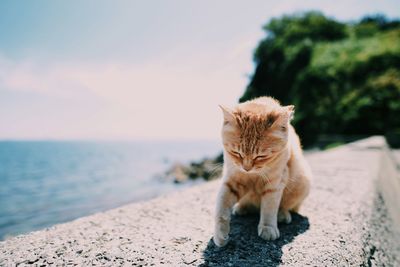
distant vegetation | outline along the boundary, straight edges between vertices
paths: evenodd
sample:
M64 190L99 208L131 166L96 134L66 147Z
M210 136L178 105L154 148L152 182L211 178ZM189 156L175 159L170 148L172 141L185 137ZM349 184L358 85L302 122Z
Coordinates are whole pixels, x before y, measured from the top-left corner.
M297 107L293 122L305 147L316 145L325 149L335 147L349 141L354 141L358 137L378 134L391 136L392 146L400 146L400 21L390 20L381 15L366 17L355 23L342 23L316 12L291 15L273 19L265 26L266 36L258 45L254 53L255 71L240 101L241 102L260 96L268 95L276 98L284 105L293 104ZM224 161L221 153L216 158L193 162L187 166L174 166L167 174L174 177L176 182L202 177L207 180L218 178L221 170L217 167Z
M273 19L265 26L266 36L258 45L254 53L255 71L240 101L242 102L258 96L271 95L285 104L293 104L297 107L293 122L305 145L313 145L320 134L362 135L385 134L400 134L400 21L389 20L380 15L366 17L355 23L342 23L317 12L291 15Z

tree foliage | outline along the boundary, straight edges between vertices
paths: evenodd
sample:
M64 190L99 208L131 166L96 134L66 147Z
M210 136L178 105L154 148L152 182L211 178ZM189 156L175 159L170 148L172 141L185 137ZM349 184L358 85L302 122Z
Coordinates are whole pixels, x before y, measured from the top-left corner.
M381 15L365 17L356 23L341 23L315 11L272 19L265 27L266 36L258 45L254 54L255 70L240 102L264 95L273 96L284 104L295 104L296 114L293 122L305 145L310 145L322 134L335 134L368 135L400 132L400 22L387 19Z

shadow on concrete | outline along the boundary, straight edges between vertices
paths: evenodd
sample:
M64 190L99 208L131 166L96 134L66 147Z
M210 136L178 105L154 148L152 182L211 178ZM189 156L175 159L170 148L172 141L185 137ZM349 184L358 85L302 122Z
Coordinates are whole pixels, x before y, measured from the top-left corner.
M259 217L255 215L241 216L233 216L231 223L230 241L225 247L221 248L216 247L212 240L209 241L207 247L203 253L205 262L199 266L277 266L280 264L282 255L282 247L286 244L290 243L295 237L309 229L309 223L308 218L297 214L292 214L293 220L291 224L280 224L279 227L281 236L278 240L272 241L266 241L257 236L257 228Z

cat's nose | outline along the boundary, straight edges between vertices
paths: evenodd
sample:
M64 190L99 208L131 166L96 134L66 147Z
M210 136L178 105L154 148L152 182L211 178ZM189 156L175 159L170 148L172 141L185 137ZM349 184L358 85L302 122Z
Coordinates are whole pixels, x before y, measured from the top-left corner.
M245 171L249 171L253 168L250 166L243 166L243 168Z
M252 167L252 162L247 160L244 160L243 164L243 168L245 171L249 171L251 170L253 166Z

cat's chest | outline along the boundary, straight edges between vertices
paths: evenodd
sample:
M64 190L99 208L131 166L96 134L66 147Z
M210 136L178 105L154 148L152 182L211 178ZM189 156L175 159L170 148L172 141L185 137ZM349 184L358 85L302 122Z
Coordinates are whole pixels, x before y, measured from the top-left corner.
M258 194L262 194L266 189L271 188L275 188L280 182L277 176L276 178L264 176L258 175L254 175L238 174L231 176L229 183L240 195L244 195L250 192Z

